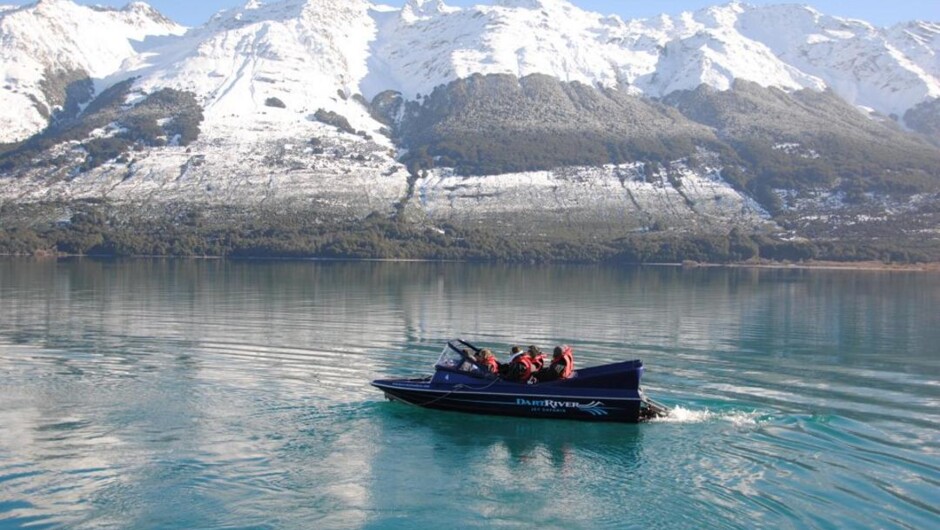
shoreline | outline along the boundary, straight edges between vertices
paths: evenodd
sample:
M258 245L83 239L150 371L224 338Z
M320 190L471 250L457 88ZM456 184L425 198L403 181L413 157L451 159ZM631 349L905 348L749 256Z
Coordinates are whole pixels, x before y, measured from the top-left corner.
M940 262L910 263L886 263L878 261L843 262L833 261L777 262L772 261L724 263L687 261L675 263L667 262L639 262L631 263L562 261L546 262L511 262L496 260L478 260L403 258L314 257L241 256L237 257L223 256L138 255L130 256L90 255L55 253L20 254L8 254L0 253L0 259L33 259L38 260L87 258L101 260L145 259L203 260L262 261L360 262L385 263L483 263L509 265L602 265L670 267L687 269L706 268L762 269L781 270L829 270L891 272L913 272L940 273Z
M693 266L682 264L680 266L693 268L697 267L717 267L767 269L818 270L872 271L883 272L922 272L935 273L940 272L940 262L906 264L896 263L886 263L875 261L853 262L814 261L791 263L784 262L750 263L708 264L700 264Z

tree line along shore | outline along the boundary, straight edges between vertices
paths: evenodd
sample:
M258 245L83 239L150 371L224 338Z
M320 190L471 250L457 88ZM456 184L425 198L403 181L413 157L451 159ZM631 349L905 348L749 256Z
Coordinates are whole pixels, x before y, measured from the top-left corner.
M745 232L735 228L724 234L663 231L624 234L592 239L581 234L560 232L536 237L513 236L485 228L470 228L446 224L432 227L378 214L363 219L331 222L309 217L289 215L221 222L218 218L205 216L193 210L162 218L113 218L100 209L85 209L73 213L67 222L0 222L0 254L48 256L81 255L114 257L151 256L259 258L413 259L534 263L567 262L602 263L744 264L755 265L784 264L873 268L873 264L918 265L940 263L940 241L921 238L830 239L817 241Z

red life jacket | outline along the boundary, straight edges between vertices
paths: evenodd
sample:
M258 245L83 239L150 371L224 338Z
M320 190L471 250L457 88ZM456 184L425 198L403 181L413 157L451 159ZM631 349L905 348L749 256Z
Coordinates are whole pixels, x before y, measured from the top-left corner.
M497 360L493 357L488 357L480 360L480 365L487 371L491 373L498 373L499 367Z
M559 377L561 379L566 379L570 377L574 369L573 352L570 346L566 345L562 347L562 352L559 358L552 361L550 368L554 369L562 360L565 363L564 368Z
M527 354L523 354L513 359L512 364L517 364L522 365L525 369L523 373L519 377L518 381L527 381L531 376L534 371L534 365L532 360Z
M534 371L539 371L544 367L545 355L543 354L538 354L535 359L530 359Z

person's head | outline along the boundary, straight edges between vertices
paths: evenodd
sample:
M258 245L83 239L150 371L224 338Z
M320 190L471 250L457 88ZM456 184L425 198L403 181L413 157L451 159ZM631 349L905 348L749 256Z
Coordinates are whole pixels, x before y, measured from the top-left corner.
M491 350L489 349L482 349L480 352L480 357L481 359L485 359L490 358L494 356Z
M563 353L563 348L560 346L556 346L553 351L553 357L555 358L559 358Z
M511 354L515 355L516 354L521 353L522 351L521 347L516 345L517 346L512 346L511 350Z
M541 351L538 347L534 345L530 345L527 351L529 356L533 358L537 357L537 356L541 355Z

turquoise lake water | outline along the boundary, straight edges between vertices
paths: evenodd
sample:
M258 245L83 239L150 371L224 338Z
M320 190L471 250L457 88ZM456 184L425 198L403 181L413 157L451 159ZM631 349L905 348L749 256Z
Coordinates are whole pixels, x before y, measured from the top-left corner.
M521 267L460 264L86 260L42 261L0 259L0 528L770 528L940 528L940 274L875 272L591 267L583 266ZM677 410L668 420L637 426L477 416L424 410L385 401L371 379L429 374L445 340L458 335L505 353L511 344L572 344L579 367L638 357L645 362L645 392Z

